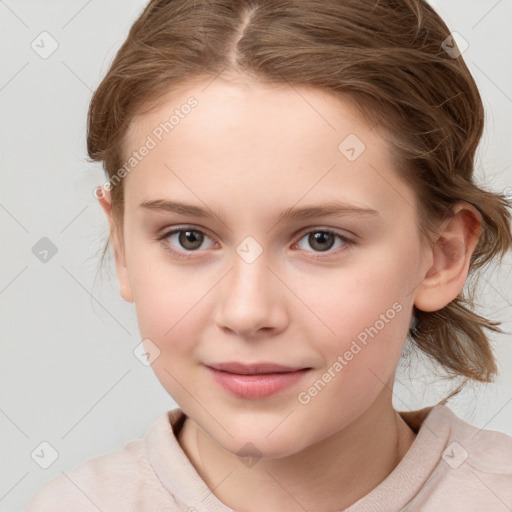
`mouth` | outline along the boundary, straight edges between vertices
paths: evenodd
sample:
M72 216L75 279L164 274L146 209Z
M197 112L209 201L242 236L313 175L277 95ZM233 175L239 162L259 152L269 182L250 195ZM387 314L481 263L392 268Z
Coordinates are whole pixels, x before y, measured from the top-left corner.
M252 399L263 399L281 392L299 382L311 368L286 366L272 363L266 363L246 364L235 362L228 362L224 363L214 363L205 365L216 383L229 393L239 398Z

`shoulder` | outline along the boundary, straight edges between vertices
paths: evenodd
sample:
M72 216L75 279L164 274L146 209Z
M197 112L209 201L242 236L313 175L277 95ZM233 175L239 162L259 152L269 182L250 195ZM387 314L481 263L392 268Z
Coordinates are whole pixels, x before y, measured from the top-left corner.
M509 474L512 478L512 437L504 433L477 427L470 424L456 415L448 407L442 406L441 415L450 425L450 441L443 453L443 458L448 459L458 451L460 457L464 459L463 463L477 471L490 473Z
M24 512L41 512L45 510L60 511L92 511L103 510L102 504L110 505L114 493L126 500L133 496L133 489L141 486L141 481L147 478L150 469L144 456L143 441L139 439L129 443L119 450L96 457L68 471L64 471L42 487L32 499Z
M438 464L429 479L424 485L421 493L411 505L422 505L424 510L437 510L448 506L452 512L467 512L485 510L492 510L496 512L506 512L512 510L512 437L503 433L476 427L459 417L446 406L435 406L425 421L424 428L432 429L433 433L444 431L448 434L440 447L441 451Z
M133 440L120 449L91 459L83 464L68 471L64 471L58 476L46 483L33 497L23 512L85 512L103 510L111 512L127 512L161 506L160 510L171 511L168 507L169 503L169 495L161 485L146 455L147 434L142 438ZM159 418L150 428L148 432L164 423L167 412Z

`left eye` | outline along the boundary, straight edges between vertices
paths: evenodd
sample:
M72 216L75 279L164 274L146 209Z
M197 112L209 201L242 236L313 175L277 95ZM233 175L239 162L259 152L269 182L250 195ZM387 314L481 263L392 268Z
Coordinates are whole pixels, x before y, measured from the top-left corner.
M199 230L193 229L177 229L166 233L163 237L169 244L175 247L179 247L181 250L190 251L196 251L202 247L204 241L211 238L206 235L206 234Z
M326 252L333 248L338 238L341 242L336 248L344 245L349 242L345 237L331 231L325 230L315 230L317 231L312 231L305 235L297 244L300 249L309 250L304 247L300 247L301 241L306 241L309 246L316 252Z

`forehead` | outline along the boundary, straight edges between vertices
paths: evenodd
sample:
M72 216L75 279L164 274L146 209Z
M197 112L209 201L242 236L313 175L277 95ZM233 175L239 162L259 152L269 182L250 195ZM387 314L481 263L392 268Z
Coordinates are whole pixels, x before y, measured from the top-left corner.
M346 99L318 89L287 84L270 85L244 80L228 81L218 78L187 86L161 97L155 109L134 118L126 137L126 157L149 143L152 147L125 180L126 199L145 199L156 194L186 193L188 199L200 193L212 199L245 196L238 201L247 207L250 198L253 207L264 207L271 197L274 202L297 202L302 196L310 200L333 198L362 203L373 202L372 207L396 211L402 208L409 209L414 202L413 192L398 176L393 167L389 144L366 121L354 105Z
M253 135L255 142L266 139L266 143L279 134L279 145L285 140L293 141L299 137L305 140L307 136L313 145L317 142L314 131L320 135L327 130L341 134L348 128L361 134L369 129L361 115L354 105L346 98L335 96L334 93L316 88L286 84L266 84L249 80L237 79L226 80L218 77L212 81L193 82L187 85L183 85L158 98L149 111L134 117L127 133L128 146L147 135L174 116L172 134L164 130L163 138L169 143L173 139L182 141L190 136L204 136L207 131L212 137L221 130L234 130L241 135ZM196 105L193 109L187 106L192 97ZM181 123L189 116L193 121ZM189 124L193 124L193 130L187 129Z

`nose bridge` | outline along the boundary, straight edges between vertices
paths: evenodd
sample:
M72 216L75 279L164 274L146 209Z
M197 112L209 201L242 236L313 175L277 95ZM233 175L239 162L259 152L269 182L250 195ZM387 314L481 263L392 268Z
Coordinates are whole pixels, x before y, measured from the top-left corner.
M234 254L232 256L232 263L233 269L231 273L231 285L235 294L239 294L249 297L254 294L258 295L264 293L268 285L269 271L267 267L269 263L269 253L254 237L249 235L244 238L235 248Z
M265 295L269 287L269 272L267 266L267 258L261 257L250 263L246 261L238 255L233 258L233 264L231 273L231 281L230 283L231 293L241 299L259 300L259 296Z
M231 261L231 270L223 281L221 297L217 310L217 322L221 327L228 328L240 334L250 334L262 328L281 328L285 319L285 307L282 301L283 296L276 287L275 278L267 267L271 265L268 256L255 240L246 239L236 249Z
M268 263L268 259L266 255L261 254L256 257L252 254L250 250L245 253L240 254L240 245L232 259L232 272L231 270L226 297L236 302L234 306L238 305L249 311L263 308L264 306L269 304L270 298L268 293L271 286L269 282L270 273L267 267Z

